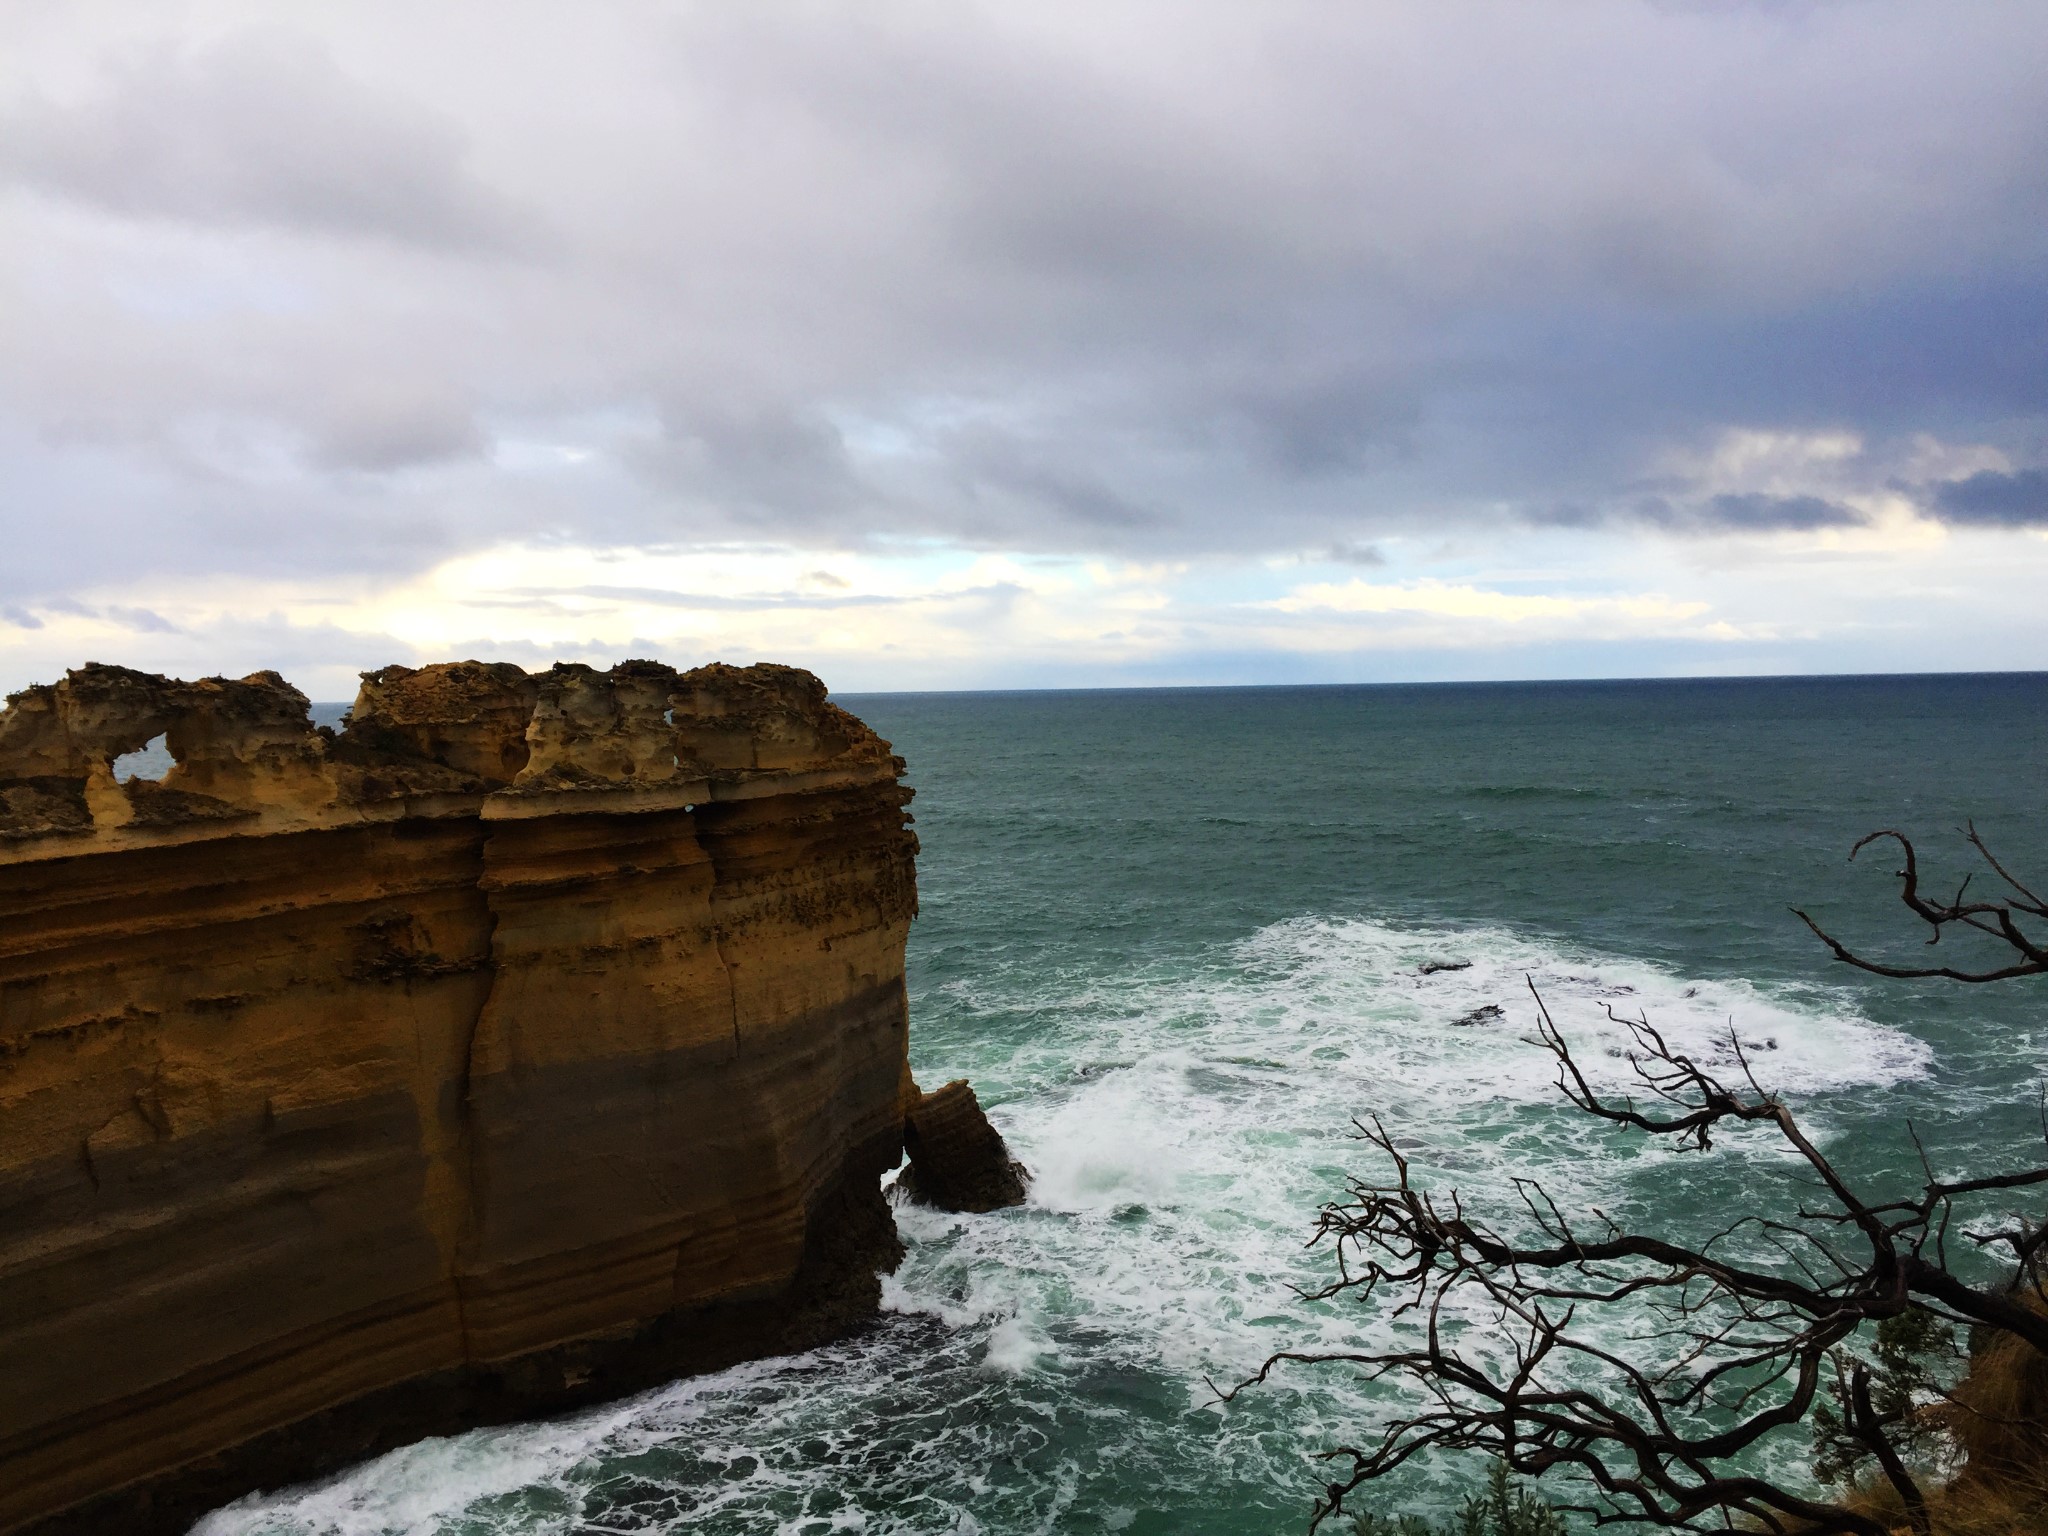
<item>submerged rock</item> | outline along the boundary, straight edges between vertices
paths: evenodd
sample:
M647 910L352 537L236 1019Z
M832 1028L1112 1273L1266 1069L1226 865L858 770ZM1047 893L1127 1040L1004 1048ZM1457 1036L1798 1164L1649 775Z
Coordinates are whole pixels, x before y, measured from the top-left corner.
M987 1119L969 1082L960 1078L929 1094L920 1094L907 1111L903 1141L910 1163L899 1178L899 1185L911 1199L950 1211L985 1212L1024 1203L1029 1174Z

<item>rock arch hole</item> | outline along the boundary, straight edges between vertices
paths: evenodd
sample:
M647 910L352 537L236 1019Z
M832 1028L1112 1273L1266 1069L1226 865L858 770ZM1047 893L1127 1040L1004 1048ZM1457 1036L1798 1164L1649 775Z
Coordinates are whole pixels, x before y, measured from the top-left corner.
M174 761L168 749L166 735L160 734L138 749L117 757L111 766L116 781L124 783L137 780L159 782L173 765Z

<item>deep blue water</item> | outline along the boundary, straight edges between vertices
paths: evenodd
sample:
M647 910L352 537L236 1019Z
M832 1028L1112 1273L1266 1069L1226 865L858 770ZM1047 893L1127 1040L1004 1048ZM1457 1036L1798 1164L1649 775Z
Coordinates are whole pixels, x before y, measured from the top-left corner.
M1924 953L1889 879L1890 850L1844 859L1862 832L1895 825L1920 840L1930 873L1971 867L1956 828L1970 816L2012 866L2048 877L2048 675L869 696L842 699L897 745L917 787L922 913L911 938L913 1062L926 1085L967 1074L1038 1178L1027 1208L977 1218L902 1211L911 1250L877 1331L839 1347L668 1388L576 1419L430 1441L327 1484L223 1511L209 1532L1098 1531L1253 1533L1301 1530L1318 1474L1311 1453L1369 1427L1390 1401L1340 1373L1296 1373L1221 1412L1203 1381L1235 1378L1279 1346L1355 1344L1385 1335L1377 1312L1293 1299L1328 1272L1301 1244L1318 1204L1364 1163L1348 1119L1382 1113L1432 1181L1499 1202L1512 1175L1541 1176L1560 1199L1682 1232L1794 1195L1782 1160L1739 1138L1716 1159L1680 1157L1591 1126L1559 1105L1529 1031L1529 976L1596 1065L1618 1038L1605 1007L1633 1010L1709 1054L1731 1023L1844 1166L1877 1184L1908 1173L1907 1116L1942 1163L2014 1165L2039 1141L2034 1084L2048 1063L2048 987L1885 982L1833 963L1787 909L1801 904L1857 942L1910 958ZM1440 1507L1479 1470L1450 1463L1422 1470L1400 1496ZM1774 1453L1796 1471L1798 1436Z

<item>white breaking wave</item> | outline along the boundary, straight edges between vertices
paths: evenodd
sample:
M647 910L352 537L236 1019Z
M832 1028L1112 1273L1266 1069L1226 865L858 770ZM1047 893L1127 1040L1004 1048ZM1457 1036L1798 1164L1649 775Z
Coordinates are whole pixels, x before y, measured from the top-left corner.
M931 1006L954 1011L944 1037L975 1042L956 1059L922 1064L927 1081L966 1073L1035 1178L1026 1208L976 1217L898 1206L910 1257L885 1286L886 1325L861 1340L674 1385L570 1420L478 1432L403 1449L318 1486L245 1501L202 1522L202 1536L406 1536L592 1531L1001 1532L1124 1527L1137 1517L1133 1489L1228 1487L1234 1514L1217 1528L1297 1528L1317 1476L1309 1455L1387 1403L1340 1374L1296 1374L1220 1410L1206 1382L1236 1380L1280 1347L1357 1347L1385 1327L1375 1312L1345 1303L1306 1305L1293 1292L1328 1278L1323 1251L1303 1248L1318 1205L1373 1165L1349 1132L1352 1118L1379 1114L1425 1180L1499 1209L1513 1173L1542 1179L1568 1210L1589 1205L1669 1220L1739 1173L1610 1131L1561 1105L1549 1056L1533 1045L1532 978L1592 1075L1620 1086L1628 1035L1605 1012L1642 1013L1684 1049L1734 1069L1732 1026L1766 1087L1815 1102L1823 1132L1828 1094L1920 1076L1930 1063L1923 1044L1844 1011L1830 993L1776 994L1739 982L1692 981L1644 963L1591 954L1511 931L1304 918L1271 926L1190 966L1084 978L1055 996L955 988Z

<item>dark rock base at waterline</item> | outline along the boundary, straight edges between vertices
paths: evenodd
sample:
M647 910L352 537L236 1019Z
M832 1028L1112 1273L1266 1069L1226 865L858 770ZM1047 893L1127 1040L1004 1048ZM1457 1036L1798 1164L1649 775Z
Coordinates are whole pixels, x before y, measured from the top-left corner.
M1024 1203L1030 1174L1010 1153L1005 1141L987 1119L970 1084L962 1078L920 1097L907 1113L903 1141L910 1163L899 1179L899 1187L913 1200L951 1211L986 1212Z
M570 1412L671 1381L753 1360L808 1350L857 1333L879 1314L882 1273L893 1272L905 1253L878 1179L895 1157L894 1137L851 1162L854 1170L815 1207L803 1262L791 1285L771 1296L673 1312L625 1335L574 1342L498 1364L435 1373L350 1401L153 1479L116 1490L17 1529L11 1536L181 1536L203 1515L249 1493L309 1481L427 1437Z

